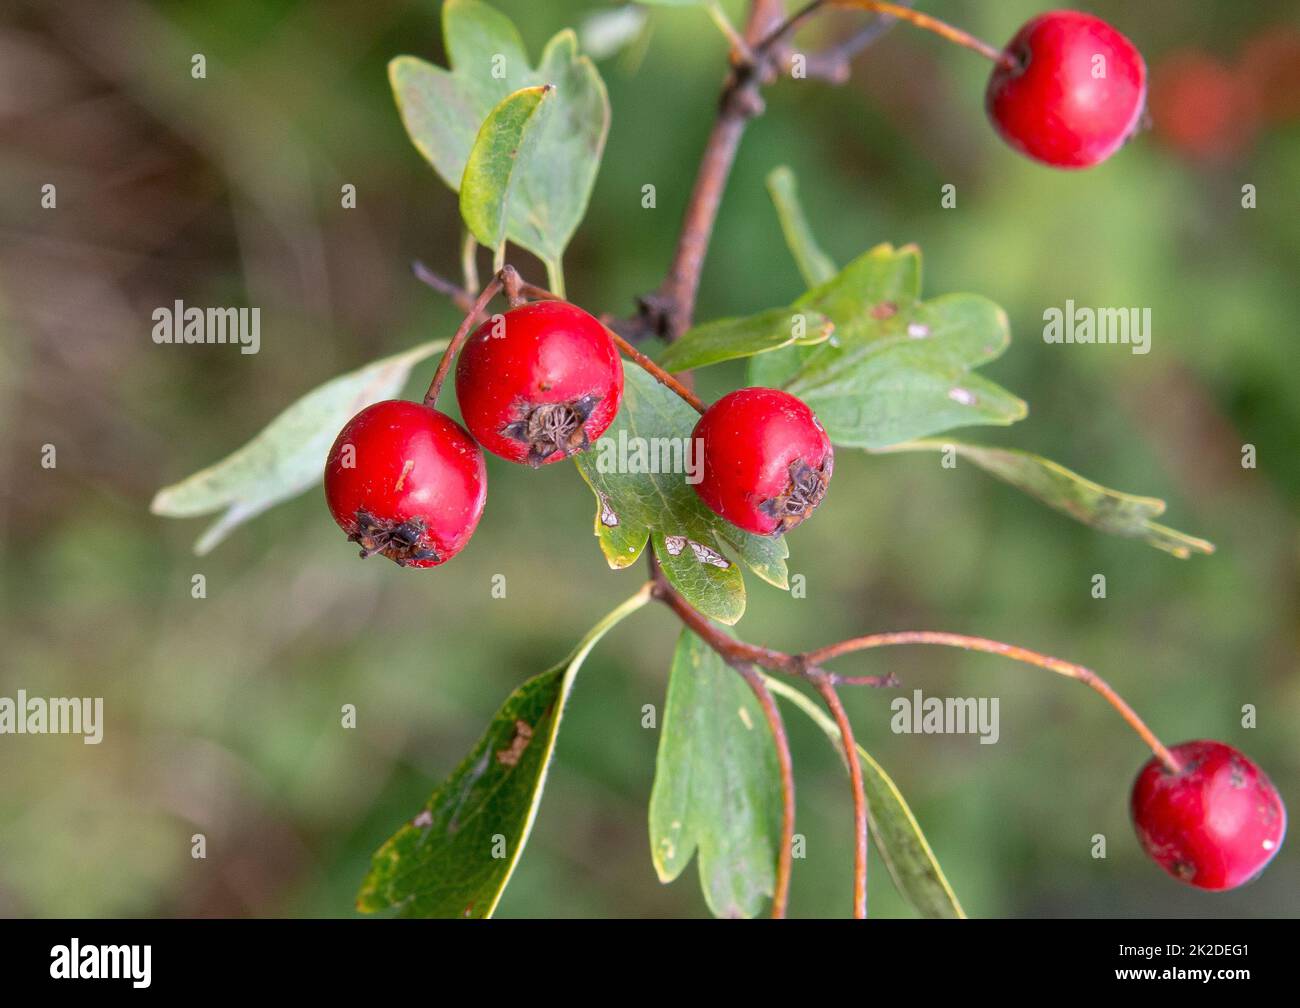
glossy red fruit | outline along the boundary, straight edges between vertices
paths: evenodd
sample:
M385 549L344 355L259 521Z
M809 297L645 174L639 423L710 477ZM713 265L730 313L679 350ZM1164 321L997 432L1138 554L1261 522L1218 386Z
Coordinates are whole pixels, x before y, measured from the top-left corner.
M810 409L799 399L782 391L766 388L743 388L721 398L706 411L696 425L693 436L700 441L703 456L702 477L694 489L709 508L738 527L762 535L781 535L808 517L824 498L833 469L833 452L829 438Z
M624 377L619 351L600 322L580 308L563 301L536 301L517 307L482 324L461 349L456 376L457 397L468 428L484 448L512 462L536 466L561 460L590 446L613 422L621 401Z
M1181 770L1173 774L1155 757L1140 770L1132 790L1131 811L1138 837L1145 851L1175 879L1206 890L1224 890L1241 886L1259 875L1281 847L1286 828L1286 809L1270 780L1256 765L1233 747L1214 741L1191 741L1170 749Z
M416 402L388 399L365 408L344 426L327 457L323 481L329 510L350 541L360 543L363 558L380 553L402 566L431 567L444 563L464 547L478 523L486 499L486 471L482 452L462 427L442 413Z
M1140 54L1128 39L1098 17L1074 11L1055 11L1038 15L1023 26L1003 50L1014 62L1014 69L998 63L991 76L986 91L986 109L997 131L1011 146L1039 162L1066 169L1092 166L1111 156L1139 126L1146 100L1146 67Z

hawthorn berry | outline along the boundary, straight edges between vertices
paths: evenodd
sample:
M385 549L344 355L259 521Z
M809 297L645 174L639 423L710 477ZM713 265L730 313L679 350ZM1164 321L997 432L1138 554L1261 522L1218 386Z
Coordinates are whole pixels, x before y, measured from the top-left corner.
M420 403L390 399L366 407L344 426L327 457L324 476L326 499L334 519L352 541L360 544L362 558L381 553L401 566L425 568L444 563L464 547L478 524L486 499L486 471L482 452L462 427L446 415Z
M524 304L483 323L467 341L457 362L456 393L467 427L484 448L509 461L537 466L560 460L585 449L610 426L621 404L624 376L618 349L600 322L577 306L561 301L544 300Z
M701 480L693 486L708 508L747 532L777 536L793 528L810 515L823 499L833 470L833 451L829 438L808 406L792 395L776 389L753 387L730 392L707 409L696 425L693 436L701 444L703 460Z
M1076 11L1053 11L1035 17L1022 27L1003 50L1014 65L997 64L986 89L986 109L996 129L1008 144L1036 161L1062 168L1081 168L1098 164L1116 151L1138 127L1144 109L1147 89L1146 68L1141 55L1128 39L1101 19Z
M1175 879L1206 890L1225 890L1241 886L1258 876L1280 848L1286 829L1286 810L1270 779L1252 762L1233 747L1214 741L1191 741L1169 750L1182 769L1174 774L1156 757L1146 763L1135 780L1130 808L1138 837L1147 854Z

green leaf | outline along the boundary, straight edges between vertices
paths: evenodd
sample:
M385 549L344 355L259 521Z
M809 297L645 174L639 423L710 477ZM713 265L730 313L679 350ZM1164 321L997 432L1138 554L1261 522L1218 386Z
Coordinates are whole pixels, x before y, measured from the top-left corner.
M821 311L837 328L829 341L814 347L789 349L751 361L751 381L783 388L802 399L812 408L836 445L877 449L965 425L1013 423L1027 415L1024 402L972 370L1000 356L1010 341L1005 313L991 301L978 295L956 294L920 301L920 253L916 248L881 245L856 259L829 281L808 292L794 306L796 310Z
M790 167L782 165L772 170L767 177L767 186L777 212L785 239L805 283L811 288L830 280L837 271L836 265L817 243L798 198L796 177Z
M478 0L447 0L443 7L443 24L450 71L409 55L397 57L389 65L390 79L402 120L414 145L453 191L459 191L469 156L484 120L503 99L522 88L550 84L556 88L544 121L539 124L534 153L520 169L507 212L507 238L555 266L585 213L608 131L610 110L604 83L591 59L578 55L576 35L568 29L550 39L535 70L531 67L520 36L508 18Z
M663 352L658 363L667 370L677 372L772 351L791 346L809 346L823 342L831 336L834 326L826 316L814 311L801 311L789 308L776 308L747 317L716 320L692 328Z
M523 683L505 701L477 745L417 814L378 849L357 897L357 908L365 913L394 909L403 917L478 918L491 917L525 847L541 799L564 708L579 668L597 642L616 624L649 602L648 585L597 623L562 664ZM504 858L500 849L498 837L504 837Z
M198 516L225 509L225 514L199 538L194 547L196 554L205 555L240 524L283 501L300 494L321 480L326 454L342 426L363 407L398 394L414 365L447 346L441 339L371 363L362 368L330 380L293 403L244 446L217 463L157 492L150 509L154 514L179 518Z
M616 420L594 446L574 459L580 472L596 496L595 532L610 567L620 570L636 562L650 540L666 577L696 610L724 623L735 624L744 613L746 596L743 578L737 563L723 554L728 547L755 574L779 588L787 588L786 547L783 538L758 537L735 527L706 508L687 479L688 471L698 471L698 459L694 457L692 433L698 415L675 395L636 366L625 362L624 398Z
M924 918L966 918L965 914L911 810L893 781L868 752L859 745L858 752L861 760L868 805L870 835L898 891ZM839 749L843 743L835 721L802 692L770 676L763 676L771 692L788 700L810 717Z
M1123 537L1138 538L1181 559L1186 559L1194 552L1208 554L1214 551L1214 544L1152 521L1165 512L1167 504L1161 499L1128 494L1102 486L1044 457L1018 450L989 447L938 439L905 442L886 450L892 452L952 449L984 470L1080 522L1101 531Z
M513 187L527 166L538 135L539 114L547 96L555 90L548 85L520 89L502 100L485 119L469 155L460 188L460 210L467 227L480 243L493 250L499 249L505 240L508 209Z
M749 686L716 653L689 631L682 632L674 655L663 716L649 815L651 851L656 871L663 884L677 879L698 848L700 881L707 904L715 917L755 917L774 891L781 808L778 762L774 743L763 714Z

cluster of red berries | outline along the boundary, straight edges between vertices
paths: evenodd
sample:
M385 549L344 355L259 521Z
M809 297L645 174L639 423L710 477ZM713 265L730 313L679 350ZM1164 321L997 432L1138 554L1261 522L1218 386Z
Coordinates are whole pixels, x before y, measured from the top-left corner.
M608 330L594 317L568 302L545 300L523 304L482 324L465 343L457 364L456 391L467 430L430 405L392 399L365 408L344 426L327 458L324 489L332 516L366 557L380 553L402 566L431 567L446 562L464 547L478 524L486 499L486 470L480 446L511 462L540 467L586 450L615 420L623 394L622 360ZM988 84L986 103L995 127L1012 146L1040 162L1068 169L1095 165L1115 152L1138 126L1146 101L1146 70L1141 56L1125 37L1095 16L1059 10L1031 19L1009 43ZM1286 829L1286 811L1271 781L1243 754L1220 742L1184 742L1143 766L1134 784L1130 808L1139 840L1148 855L1177 880L1208 890L1232 889L1256 878L1280 848ZM779 389L745 388L726 395L703 413L692 434L702 447L703 473L695 492L712 511L743 530L762 535L781 535L809 516L825 496L834 463L830 439L806 404Z
M606 431L618 413L623 391L622 359L607 329L591 315L568 302L544 300L524 304L483 323L467 340L457 362L456 393L468 431L430 405L392 399L366 407L343 427L326 461L324 484L331 515L366 557L380 553L402 566L431 567L444 563L464 547L477 525L486 500L486 472L481 446L506 460L538 467L582 452ZM693 434L702 444L704 473L695 490L713 511L747 531L776 536L795 526L823 500L832 469L831 442L806 404L778 390L755 388L732 392L703 414Z

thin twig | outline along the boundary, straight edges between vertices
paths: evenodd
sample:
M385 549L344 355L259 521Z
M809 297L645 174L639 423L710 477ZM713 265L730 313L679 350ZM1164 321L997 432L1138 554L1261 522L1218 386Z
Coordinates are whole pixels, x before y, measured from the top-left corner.
M420 260L414 260L412 264L412 271L416 278L439 293L451 300L454 306L464 312L468 312L472 306L474 298L465 289L449 281L434 271Z
M855 832L853 894L853 916L859 920L867 917L868 809L860 759L850 721L830 678L823 673L812 677L812 682L833 714L838 726L850 779L853 798L854 828Z
M1009 54L960 29L943 21L900 4L878 0L826 0L832 6L864 10L893 17L935 34L951 42L975 52L1008 69L1016 69L1016 60ZM821 7L819 1L811 7Z
M601 320L615 344L637 364L685 401L701 414L705 413L707 408L704 402L682 382L654 362Z
M424 404L433 408L456 355L474 327L487 305L504 287L503 277L510 268L506 267L486 285L469 308L465 317L453 338L444 351L428 390L424 398Z
M839 42L808 56L805 70L809 77L839 84L847 80L850 74L852 61L859 53L871 45L897 24L897 18L882 14ZM914 0L904 0L903 6L911 7Z
M1177 760L1122 697L1101 677L1087 667L1017 646L985 638L939 631L900 631L863 636L832 644L807 653L805 657L813 665L818 666L844 654L886 646L921 644L946 646L998 655L1042 668L1084 683L1096 691L1120 714L1171 772L1178 773L1181 767ZM831 674L832 682L853 685L863 682L870 677L848 677Z
M735 59L744 62L753 62L754 56L748 41L733 25L717 0L710 0L706 5L707 13L724 36L732 48Z
M706 404L678 379L657 364L625 339L610 326L605 318L597 319L616 345L636 364L702 414L707 410ZM522 293L530 297L547 300L563 300L552 292L531 283L522 283L521 288Z
M707 408L705 403L677 378L662 368L611 328L606 318L597 319L614 342L631 360L680 397L702 415ZM460 309L472 313L475 323L484 315L481 305L476 308L472 297L464 290L434 271L418 259L412 265L413 273L418 279L449 299ZM516 307L528 297L546 300L564 300L550 290L524 281L513 267L507 266L500 273L501 286L512 308ZM459 346L454 339L448 350Z

